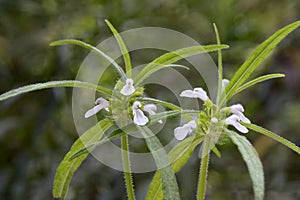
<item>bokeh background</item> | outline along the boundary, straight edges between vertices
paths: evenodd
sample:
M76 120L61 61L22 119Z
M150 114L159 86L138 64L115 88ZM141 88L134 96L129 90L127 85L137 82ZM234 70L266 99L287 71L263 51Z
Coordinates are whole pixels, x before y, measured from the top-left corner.
M202 44L215 43L212 22L218 25L223 43L228 44L232 47L224 52L224 68L229 79L237 68L257 45L282 26L300 19L300 0L228 0L224 1L212 0L115 0L111 1L107 0L64 1L60 0L0 0L0 93L27 84L51 80L74 79L81 63L89 52L79 47L70 46L54 48L48 46L51 41L64 38L72 38L81 39L92 44L97 44L111 35L103 20L108 18L119 31L146 26L155 26L173 29L189 35ZM0 199L6 200L21 199L52 199L51 191L56 167L78 136L72 117L71 100L72 90L60 88L40 91L16 97L0 103ZM276 132L300 145L300 32L299 28L281 42L277 49L258 71L256 75L274 72L286 73L286 78L265 82L235 97L234 101L242 102L246 108L246 114L253 122ZM266 182L266 199L300 199L300 156L288 149L256 133L251 132L246 135L255 146L263 162ZM230 199L253 199L250 179L245 165L235 146L229 142L219 147L222 152L222 158L212 157L210 168L207 199L225 200ZM102 165L92 157L89 157L74 176L69 192L68 199L98 199L109 200L126 198L122 173ZM177 176L181 189L183 199L195 199L199 160L195 154ZM139 200L143 198L153 173L134 174L136 191ZM153 54L147 54L135 61L154 59ZM156 97L160 91L149 89L149 95ZM190 80L196 84L199 77L189 76ZM171 128L168 133L172 135Z

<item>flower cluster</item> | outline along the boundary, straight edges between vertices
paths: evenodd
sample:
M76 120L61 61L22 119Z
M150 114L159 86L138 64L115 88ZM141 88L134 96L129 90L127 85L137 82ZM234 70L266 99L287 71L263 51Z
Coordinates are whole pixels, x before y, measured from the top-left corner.
M178 127L174 129L174 135L177 140L182 140L188 135L195 131L199 130L203 134L205 134L205 130L202 126L203 126L202 120L201 118L208 116L208 118L212 124L219 124L225 127L229 125L233 126L242 133L247 133L248 129L239 122L251 123L249 119L243 114L244 110L243 106L240 104L236 104L229 107L222 108L220 111L207 113L201 112L203 114L200 114L198 120L192 120L182 126ZM209 98L206 92L201 87L197 87L192 90L185 90L181 92L180 97L195 98L199 99L203 101L205 106L209 107L213 104ZM222 82L222 87L223 91L229 82L226 78ZM220 115L219 116L218 112L223 114ZM225 115L225 117L221 116Z
M132 114L133 118L133 122L137 125L141 126L145 125L149 122L149 118L146 116L144 112L145 112L150 116L151 116L156 114L157 106L154 104L149 104L142 106L141 102L135 100L131 107ZM85 118L88 118L96 114L101 110L104 109L109 112L109 109L110 105L109 101L101 97L95 101L95 106L87 111L85 114ZM132 79L126 79L126 81L120 92L123 96L128 96L132 95L135 91L134 83ZM162 123L162 120L159 120L158 123Z

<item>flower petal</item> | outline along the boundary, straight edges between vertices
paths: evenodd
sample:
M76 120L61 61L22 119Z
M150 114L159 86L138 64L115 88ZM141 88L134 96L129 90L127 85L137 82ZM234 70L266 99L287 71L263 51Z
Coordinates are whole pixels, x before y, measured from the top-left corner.
M96 99L95 104L95 105L104 104L109 105L109 102L105 99L101 97L100 97Z
M236 115L234 115L236 114L232 115L227 118L226 118L225 122L226 124L234 126L237 130L243 133L247 133L249 130L244 126L239 123L240 118Z
M237 112L244 112L244 109L242 105L240 104L234 104L236 105L232 105L231 108L231 113L237 114L235 113Z
M240 118L238 119L246 123L251 123L251 121L243 114L244 110L243 106L240 104L234 104L236 105L232 105L231 108L231 113L232 113L238 116Z
M242 112L236 112L238 113L234 113L239 117L240 121L247 123L251 123L251 121L246 117L245 116Z
M212 117L214 118L211 118L211 122L215 124L218 123L218 119L216 117Z
M132 110L136 110L140 108L141 107L141 103L139 101L135 101L132 106Z
M104 108L107 111L109 111L109 101L108 101L105 99L101 97L99 98L97 98L95 102L95 106L91 109L88 110L85 114L85 118L88 118L94 115L100 111L100 110Z
M194 91L192 90L185 90L181 92L180 97L181 97L196 98L197 98L197 97Z
M178 127L174 129L174 135L177 140L182 140L191 132L191 128L190 128L186 126L181 126L183 127Z
M151 117L151 115L155 115L156 114L157 106L154 104L148 104L144 106L143 110L149 114Z
M101 105L97 105L90 109L85 113L85 118L88 118L94 115L100 111L101 109L105 108L103 104L99 104Z
M194 88L194 92L197 97L203 101L206 101L208 98L206 91L205 91L200 87L196 87L198 88Z
M232 124L236 129L242 133L248 133L249 131L246 127L237 122L233 124Z
M193 129L195 129L197 126L196 122L194 121L196 120L192 120L180 127L175 128L174 131L174 135L177 140L183 140L188 134L192 133Z
M128 96L134 93L135 89L133 85L133 80L131 79L126 79L126 83L125 84L121 90L121 92L120 90L121 94L126 95L124 96Z
M140 109L136 109L135 111L133 108L133 116L134 114L133 120L136 125L138 125L142 126L148 123L149 121L149 120Z
M234 123L238 121L239 119L240 118L236 115L234 114L226 118L225 123L229 125L233 125L231 124Z
M195 121L196 120L192 120L190 121L183 126L186 126L192 129L196 129L197 127L197 125Z
M224 91L226 87L229 83L230 81L227 79L223 79L222 82L222 91Z

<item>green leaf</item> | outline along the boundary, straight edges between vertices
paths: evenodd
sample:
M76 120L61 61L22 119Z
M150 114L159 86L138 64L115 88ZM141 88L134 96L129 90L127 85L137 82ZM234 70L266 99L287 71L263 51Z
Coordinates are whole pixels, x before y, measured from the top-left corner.
M160 174L160 178L162 183L162 187L163 197L166 200L180 200L179 190L176 179L175 175L170 165L168 156L160 142L156 136L152 132L149 128L144 126L145 127L138 127L141 133L144 137L146 141L147 145L149 149L152 154Z
M221 49L227 48L230 46L224 45L209 45L205 46L195 46L184 48L171 52L166 53L161 56L157 58L147 65L145 67L138 75L135 79L135 81L134 81L136 85L140 84L142 81L155 72L183 58L185 58L194 55L203 53L215 51Z
M2 101L15 96L18 95L29 92L38 90L51 88L60 87L78 87L82 88L93 89L103 93L110 96L111 95L111 91L109 89L90 83L72 80L66 80L62 81L53 81L42 83L38 83L25 86L15 89L9 91L0 95L0 101Z
M80 149L72 155L69 159L71 160L80 156L84 154L86 154L94 150L99 146L105 143L114 139L120 138L122 136L128 133L130 133L138 131L137 127L135 124L131 123L131 124L121 128L118 127L114 129L104 137L101 141L93 143ZM199 113L199 111L189 110L184 110L180 111L168 111L160 113L155 114L157 115L150 116L150 121L149 125L156 123L160 120L165 119L165 118L179 115L184 114L190 114Z
M252 145L247 139L247 138L238 134L233 131L231 131L227 130L228 136L230 137L234 144L236 144L248 168L253 184L254 195L256 200L263 200L264 196L264 178L263 167L258 155L258 154L255 149Z
M63 198L66 196L68 188L74 173L81 164L83 161L87 156L87 154L81 156L76 158L71 161L69 159L74 153L81 149L86 145L88 145L97 141L101 139L104 133L112 124L112 122L108 119L104 119L91 128L87 131L79 138L75 141L70 150L65 156L64 158L58 167L56 173L54 181L53 190L53 194L54 198Z
M212 149L212 150L217 157L221 158L221 154L217 147L215 145Z
M130 56L128 52L127 48L123 40L116 29L114 27L108 20L105 20L105 21L110 29L114 35L115 39L116 39L121 50L123 56L126 69L126 73L129 78L131 78L132 74L132 68Z
M297 21L279 30L257 47L251 55L244 63L236 72L232 78L227 86L225 91L226 95L226 100L224 97L223 101L228 100L234 95L236 91L246 80L253 72L264 60L267 57L280 41L284 39L287 35L298 27L300 26L300 21Z
M62 40L59 40L51 43L50 46L55 46L71 44L80 46L95 52L97 54L102 56L112 64L121 76L122 79L125 83L125 81L127 78L125 73L121 67L109 56L102 51L95 47L89 44L79 40L71 39L66 39Z
M197 145L201 143L203 139L203 137L199 138L200 137L190 137L186 139L177 144L169 153L168 156L171 163L172 169L175 173L181 170L184 165L185 165L192 154ZM156 199L154 200L159 200L163 199L162 184L161 180L160 179L160 172L156 172L149 187L148 192L146 198L146 200L151 200Z
M186 66L178 64L169 64L162 67L175 67L184 69L189 70L190 70L190 68Z
M285 75L283 74L278 73L276 74L270 74L262 76L261 76L250 81L240 86L237 90L234 95L254 85L271 79L285 77Z
M222 89L223 70L222 59L222 54L221 50L218 50L218 73L219 71L218 76L218 92L217 101L218 105L221 97ZM215 34L218 46L219 45L221 44L221 43L218 29L215 23L213 23Z
M263 128L257 125L253 124L249 124L241 122L241 124L252 130L265 135L277 141L294 151L299 154L300 154L300 148L296 145L288 140L278 135L277 134Z

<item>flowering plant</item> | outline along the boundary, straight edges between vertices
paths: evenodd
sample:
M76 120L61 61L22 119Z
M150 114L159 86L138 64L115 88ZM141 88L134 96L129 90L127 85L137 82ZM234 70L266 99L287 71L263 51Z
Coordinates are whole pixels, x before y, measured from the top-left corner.
M102 95L95 100L95 106L85 112L84 117L89 118L97 115L97 113L104 109L106 113L105 118L89 129L77 139L58 167L54 180L53 197L58 198L64 198L67 193L73 174L90 152L106 142L121 138L121 144L123 168L128 199L135 199L129 154L128 133L138 131L145 139L147 146L153 157L157 166L157 171L149 187L146 199L180 199L179 190L175 175L185 164L197 146L202 145L200 153L201 161L197 193L197 199L205 199L205 194L210 153L214 152L219 157L220 153L216 145L222 142L226 138L231 139L237 146L248 168L253 183L254 195L257 200L263 199L264 193L264 178L262 164L255 149L245 136L228 127L233 126L237 131L244 134L251 130L261 133L272 138L300 154L300 148L294 144L272 132L252 123L243 113L245 108L240 104L226 106L227 102L236 94L258 83L275 78L284 77L284 74L271 74L262 76L247 82L246 81L254 71L269 54L281 40L300 25L300 20L279 30L259 46L255 50L230 80L223 79L223 71L221 50L229 47L221 44L217 28L214 24L217 41L217 45L194 46L173 51L162 55L145 66L137 75L133 78L130 56L123 40L111 23L106 21L121 49L125 65L125 70L108 55L99 49L81 41L70 39L53 42L51 46L70 44L78 45L88 49L108 60L116 70L120 76L112 90L101 86L86 82L72 80L54 81L30 85L15 89L0 95L0 101L28 92L43 89L57 87L77 87L95 90ZM153 98L145 97L144 88L141 84L146 78L161 69L175 67L188 68L174 63L182 58L213 51L218 51L218 93L216 101L211 100L204 89L200 87L185 90L180 93L180 97L199 99L203 104L203 109L199 110L184 109L171 103ZM186 119L186 123L174 129L174 137L180 142L168 153L163 150L161 143L148 126L154 123L163 123L164 118L181 115ZM157 104L171 110L157 113Z

